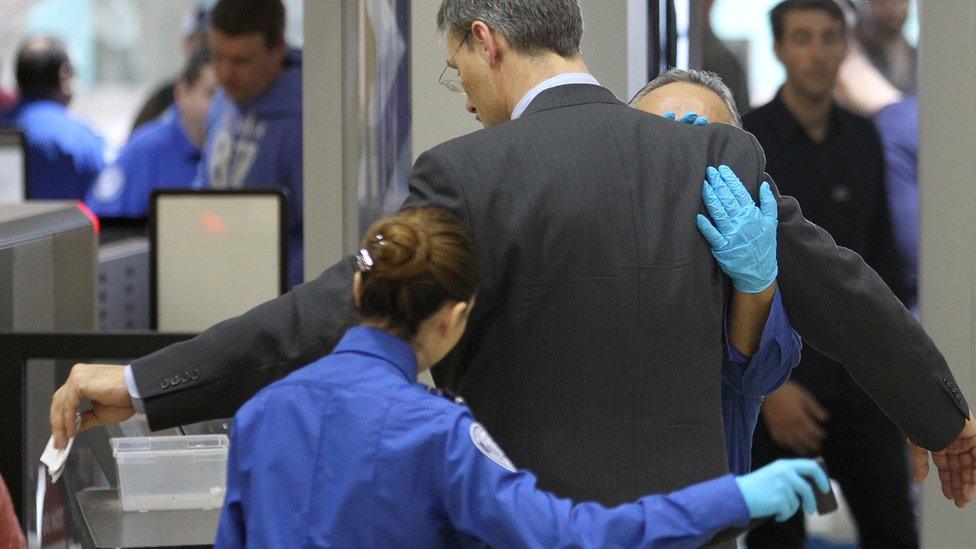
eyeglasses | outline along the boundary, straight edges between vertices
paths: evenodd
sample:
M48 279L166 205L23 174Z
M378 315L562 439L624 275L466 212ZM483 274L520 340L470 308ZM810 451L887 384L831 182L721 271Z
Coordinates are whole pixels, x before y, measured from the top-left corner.
M459 70L450 66L461 47L466 43L471 31L469 29L465 34L462 40L449 59L439 78L439 83L449 90L458 94L467 95L460 81L460 75ZM449 70L454 72L449 73Z

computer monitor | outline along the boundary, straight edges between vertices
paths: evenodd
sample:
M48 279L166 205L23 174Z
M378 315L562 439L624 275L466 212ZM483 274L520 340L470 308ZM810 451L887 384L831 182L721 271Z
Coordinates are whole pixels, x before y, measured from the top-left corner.
M13 129L0 129L0 204L19 204L26 201L27 171L26 144L23 133Z
M284 197L280 191L172 191L160 190L153 193L150 221L150 283L151 319L153 327L162 331L201 331L220 321L236 316L261 303L284 293L286 259Z

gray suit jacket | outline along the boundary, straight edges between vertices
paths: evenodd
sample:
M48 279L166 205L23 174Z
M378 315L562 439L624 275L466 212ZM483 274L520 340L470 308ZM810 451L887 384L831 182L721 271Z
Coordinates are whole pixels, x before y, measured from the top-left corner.
M705 166L726 163L734 169L755 196L765 165L763 152L750 134L727 125L687 126L633 110L598 86L568 85L540 93L521 118L450 141L423 154L414 166L407 206L440 205L453 211L474 231L484 281L466 338L433 373L440 384L461 394L516 464L536 472L543 487L569 497L613 504L651 492L667 491L726 472L720 391L722 319L729 289L693 219L703 209L700 195ZM844 363L860 383L913 439L930 448L942 448L959 433L967 407L933 342L859 256L835 245L827 233L803 219L795 200L780 196L779 283L792 323L808 342ZM354 264L349 257L291 293L133 364L151 424L156 428L230 414L261 387L328 352L355 317L350 295ZM192 366L203 375L172 387L164 382Z

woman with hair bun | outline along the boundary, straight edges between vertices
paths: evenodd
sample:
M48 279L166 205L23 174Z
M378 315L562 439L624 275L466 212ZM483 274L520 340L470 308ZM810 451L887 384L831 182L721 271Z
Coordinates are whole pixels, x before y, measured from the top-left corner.
M768 516L789 517L801 506L810 513L816 506L812 481L826 493L829 481L812 460L781 461L741 478L728 475L665 495L654 495L609 509L597 503L574 503L538 489L533 473L516 469L462 402L417 383L417 375L440 361L462 337L479 282L473 237L444 210L427 208L406 210L375 223L364 238L354 282L354 296L362 324L349 330L331 353L264 389L237 411L228 466L227 493L216 542L216 547L390 547L437 547L487 544L497 547L691 546L704 544L722 529L747 526L749 520Z

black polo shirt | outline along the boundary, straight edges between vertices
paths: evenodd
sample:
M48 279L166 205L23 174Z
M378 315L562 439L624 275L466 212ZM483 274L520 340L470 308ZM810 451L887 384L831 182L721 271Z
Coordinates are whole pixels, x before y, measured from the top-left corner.
M900 296L903 286L895 269L892 234L884 182L884 158L880 139L872 122L835 105L832 110L825 139L818 143L809 136L781 99L781 92L770 103L752 111L743 118L743 128L754 134L766 153L767 169L781 193L795 197L800 204L804 217L826 229L839 244L860 254ZM806 347L803 352L803 360L792 376L822 399L854 388L847 386L853 384L838 364ZM841 375L826 376L829 371Z

